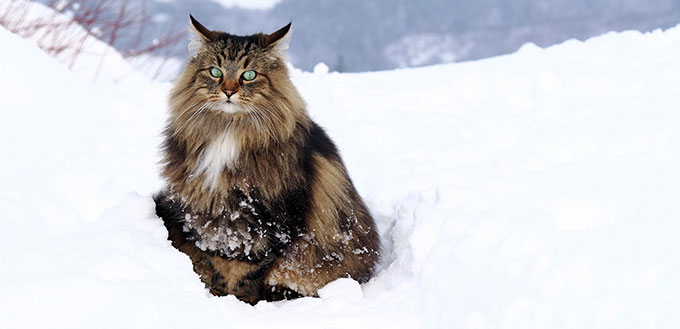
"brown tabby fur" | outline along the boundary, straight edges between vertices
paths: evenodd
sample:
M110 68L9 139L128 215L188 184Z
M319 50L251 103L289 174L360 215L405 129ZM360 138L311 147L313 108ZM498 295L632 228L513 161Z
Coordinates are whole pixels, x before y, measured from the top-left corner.
M367 281L373 273L379 255L379 240L372 217L352 184L335 146L322 129L309 118L303 100L290 80L284 60L285 37L291 24L276 32L242 37L209 30L190 17L199 39L193 46L196 51L170 93L170 116L165 133L163 174L169 186L155 197L157 214L163 219L173 245L190 257L200 278L214 295L232 294L251 304L263 299L270 300L316 295L318 289L337 278L351 277L361 282ZM229 145L236 145L237 155L231 162L219 163L217 179L210 179L207 171L200 171L201 160L216 140L220 140L226 131L230 135ZM225 111L220 107L234 91L235 110ZM255 70L258 76L252 81L244 81L242 74L244 70ZM220 68L224 76L215 79L209 72L210 67Z

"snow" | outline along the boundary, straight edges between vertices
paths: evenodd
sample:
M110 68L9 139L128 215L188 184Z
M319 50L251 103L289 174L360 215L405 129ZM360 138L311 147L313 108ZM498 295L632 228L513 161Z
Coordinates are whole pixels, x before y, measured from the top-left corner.
M247 1L241 0L213 0L216 2L227 8L237 7L245 9L266 10L272 8L283 0L245 0Z
M72 72L83 79L95 81L120 82L138 82L149 81L148 77L163 81L167 81L178 72L183 63L178 63L177 59L171 58L161 58L146 53L135 57L130 57L127 63L120 54L106 43L87 33L86 29L74 22L73 12L67 10L59 12L39 2L26 0L0 2L0 12L7 14L5 23L10 26L20 31L34 31L34 33L27 32L31 40L42 49L63 49L56 53L56 59L61 63L69 67ZM57 3L56 8L64 9L69 4L74 10L81 5L76 2L71 4L63 0ZM91 32L96 35L102 31L95 26ZM153 65L159 63L163 65Z
M352 178L376 218L385 247L378 274L365 285L343 278L321 289L318 297L250 306L230 296L216 298L205 291L188 258L171 247L164 227L155 214L151 194L164 186L158 175L160 132L165 121L165 101L170 84L136 79L117 84L106 78L95 82L66 68L28 42L0 28L0 38L6 49L0 61L0 91L2 161L0 168L0 325L4 328L184 328L189 327L324 328L675 328L680 320L678 296L680 209L680 63L680 26L666 31L610 33L584 42L572 41L545 49L528 44L515 54L481 61L392 71L355 74L293 71L293 78L309 105L310 113L337 142ZM111 55L115 71L123 72L126 63Z

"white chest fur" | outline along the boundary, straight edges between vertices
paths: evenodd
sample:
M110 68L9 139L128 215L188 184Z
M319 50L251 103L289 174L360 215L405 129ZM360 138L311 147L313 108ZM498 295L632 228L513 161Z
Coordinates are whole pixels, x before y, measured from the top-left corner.
M238 158L240 150L240 145L233 135L231 131L226 131L213 140L204 150L199 157L195 171L195 175L204 175L203 187L206 188L214 189L223 171L227 168L233 168Z

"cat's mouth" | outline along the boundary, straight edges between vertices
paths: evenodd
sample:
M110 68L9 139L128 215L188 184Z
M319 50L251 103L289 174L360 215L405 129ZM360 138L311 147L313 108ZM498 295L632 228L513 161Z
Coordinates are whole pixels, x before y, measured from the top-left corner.
M233 100L228 99L226 100L225 100L217 106L215 107L218 109L226 113L234 113L244 111L243 107L238 103Z

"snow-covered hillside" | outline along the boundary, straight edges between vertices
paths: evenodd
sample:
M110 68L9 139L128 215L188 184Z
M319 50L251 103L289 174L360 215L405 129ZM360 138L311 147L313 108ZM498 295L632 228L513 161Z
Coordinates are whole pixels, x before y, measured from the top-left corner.
M585 42L572 41L545 50L527 44L516 54L477 62L362 74L330 74L320 65L315 73L294 72L294 81L309 104L310 113L337 142L354 181L378 220L385 247L381 267L375 278L363 286L347 279L332 283L320 292L321 297L249 306L232 297L211 297L203 288L187 257L171 247L164 227L154 214L151 194L163 185L157 174L159 134L165 119L165 100L169 85L137 80L120 84L80 79L25 40L0 29L4 50L0 56L0 148L0 328L573 328L675 328L680 321L680 253L680 171L680 31L679 27L664 32L608 34Z

